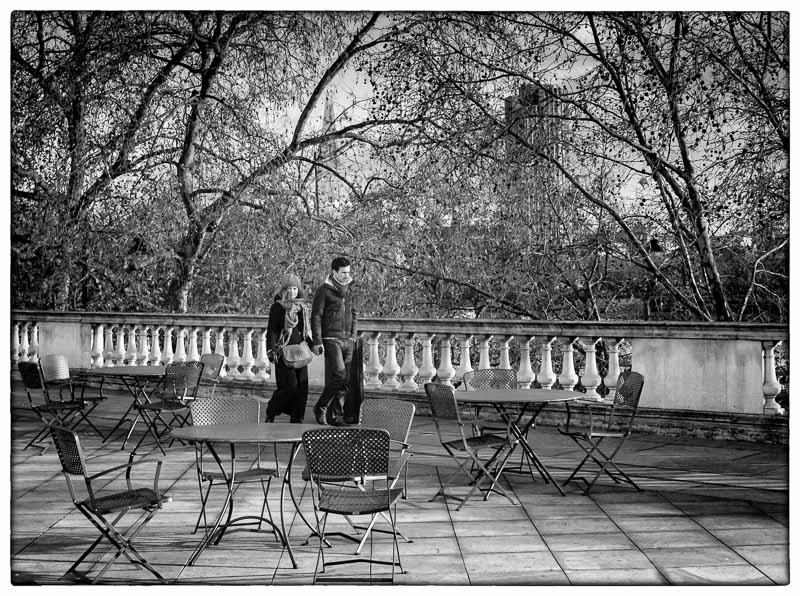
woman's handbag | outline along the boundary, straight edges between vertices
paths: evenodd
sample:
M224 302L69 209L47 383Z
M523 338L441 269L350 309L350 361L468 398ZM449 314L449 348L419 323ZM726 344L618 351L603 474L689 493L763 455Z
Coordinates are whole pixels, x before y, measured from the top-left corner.
M285 365L290 368L302 368L308 365L313 360L313 354L305 341L295 344L285 344L281 347L280 354Z

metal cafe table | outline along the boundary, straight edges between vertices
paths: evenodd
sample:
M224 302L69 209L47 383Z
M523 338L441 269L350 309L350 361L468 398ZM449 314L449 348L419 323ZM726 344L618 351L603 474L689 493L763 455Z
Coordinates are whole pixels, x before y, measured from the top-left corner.
M529 462L533 464L546 483L552 483L563 497L564 491L532 448L527 439L527 433L533 425L537 416L549 403L566 403L583 398L582 394L571 391L561 390L531 389L482 389L478 390L455 391L456 399L461 403L477 405L490 405L494 407L506 423L510 422L510 428L522 449ZM530 414L528 420L522 425L523 418L526 414ZM511 407L518 407L518 412L512 411Z
M97 377L105 379L110 378L118 379L131 395L132 401L113 429L109 432L104 441L106 443L126 421L130 422L130 428L122 445L123 450L131 436L140 416L138 412L135 419L129 421L128 417L137 404L147 403L149 399L149 393L163 380L166 370L166 366L137 366L126 365L95 368L86 371L86 375Z
M246 424L218 424L175 428L170 431L171 436L189 443L201 443L205 445L226 479L228 493L210 531L206 533L188 560L186 565L192 565L207 546L222 537L228 527L244 519L260 519L272 527L282 544L286 547L294 569L297 566L288 537L285 521L285 495L287 491L300 518L312 532L316 533L316 527L309 523L300 510L292 489L292 466L302 441L302 435L306 431L325 427L315 424L279 423L248 423ZM244 516L222 523L223 518L231 507L236 475L235 453L237 445L260 444L284 444L292 446L281 485L280 500L280 517L279 522L257 516ZM227 445L230 450L230 460L227 465L214 446Z

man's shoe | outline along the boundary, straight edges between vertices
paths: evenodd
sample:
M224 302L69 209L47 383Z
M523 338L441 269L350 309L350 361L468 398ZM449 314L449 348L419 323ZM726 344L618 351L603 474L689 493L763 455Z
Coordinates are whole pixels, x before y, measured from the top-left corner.
M313 408L313 411L317 424L322 425L329 425L326 419L327 411L327 407L321 407L316 404Z

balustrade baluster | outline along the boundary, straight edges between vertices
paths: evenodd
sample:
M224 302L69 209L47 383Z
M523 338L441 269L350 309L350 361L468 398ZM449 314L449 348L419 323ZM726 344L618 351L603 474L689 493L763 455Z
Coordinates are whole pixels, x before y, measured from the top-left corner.
M10 354L11 356L12 368L16 368L17 363L20 359L20 340L19 336L20 332L20 327L18 322L12 322Z
M150 362L150 343L148 339L148 334L150 330L150 326L143 326L140 337L139 350L137 357L139 364L146 365Z
M520 362L517 377L518 387L522 389L529 389L535 379L535 374L531 366L530 349L530 344L534 337L529 336L527 339L521 340L519 345L520 353Z
M184 327L178 327L176 335L176 347L172 362L187 362L186 343L186 335L187 329Z
M763 381L762 388L764 400L763 405L763 410L765 415L776 415L784 413L784 409L775 399L780 392L781 387L777 379L775 364L775 349L782 341L762 341L763 367Z
M415 362L414 352L415 342L415 334L410 334L404 338L404 353L403 364L400 373L403 379L403 381L399 388L402 391L416 391L419 387L415 380L415 378L419 370Z
M175 328L171 326L165 329L164 339L164 343L163 362L165 365L174 362L174 358L173 337Z
M138 326L135 325L130 328L128 336L128 344L125 357L129 364L136 365L138 356Z
M29 328L31 324L26 322L22 324L22 328L21 341L19 352L20 356L20 360L25 362L29 361L33 361L30 357L30 349L31 345L29 337Z
M585 337L576 340L583 348L585 352L585 359L584 372L581 378L581 382L586 391L584 398L588 400L601 401L602 397L597 393L597 389L602 381L597 367L596 354L596 345L602 339L599 337L595 338Z
M431 382L436 373L436 369L434 363L432 347L432 343L435 335L423 335L421 339L422 351L422 360L421 365L418 371L419 383L424 389L424 384Z
M499 354L500 354L498 366L499 369L503 369L510 370L511 368L509 351L510 353L510 341L514 337L510 335L499 340L500 342Z
M574 367L574 352L573 343L576 338L568 338L561 344L562 360L561 374L557 377L562 389L572 391L579 380Z
M150 356L152 366L160 366L162 363L162 357L161 338L163 327L155 324L152 329L152 336Z
M212 354L211 341L211 327L204 327L202 334L202 343L201 354Z
M256 369L255 377L260 380L266 380L270 378L270 363L267 357L267 342L266 338L267 334L266 330L260 330L258 337L257 357L254 365Z
M388 391L394 391L401 385L397 375L401 372L397 361L396 352L397 348L396 341L396 334L391 333L386 336L385 346L386 348L386 355L382 371L384 375L384 380L381 389Z
M615 396L617 383L621 372L619 361L619 348L622 338L606 339L605 343L608 360L608 368L606 376L604 378L604 382L607 392L605 400L613 400Z
M460 348L460 361L455 373L454 380L463 380L464 374L473 370L471 362L470 348L472 339L472 335L468 335L464 336L460 336L459 342Z
M479 345L479 362L478 369L481 370L491 368L490 349L490 342L493 336L489 335L487 336L482 336Z
M255 376L252 369L254 364L254 360L252 346L252 337L253 329L245 329L243 332L243 342L241 362L242 370L242 376L251 381Z
M556 339L554 336L548 340L543 341L541 344L541 364L540 369L537 375L537 380L541 388L546 389L551 389L556 379L552 364L552 346Z
M452 363L452 357L451 342L452 336L449 335L442 338L439 343L440 353L440 364L437 373L440 383L452 385L452 380L455 375L455 369Z
M379 354L379 341L380 333L371 333L367 339L368 355L368 359L364 371L364 387L371 389L379 389L381 385L380 375L381 369Z
M119 327L110 323L105 329L104 356L104 363L106 367L110 367L116 365L116 351L114 341L115 335L114 330L117 329L117 341L119 341Z
M31 330L31 343L29 349L29 361L35 362L39 360L40 349L39 336L39 327L38 323L33 323Z
M229 329L228 332L228 358L227 358L230 376L236 378L241 377L239 367L241 360L239 354L239 348L238 344L239 332L242 330L236 329Z
M104 324L98 324L93 327L92 334L92 343L90 351L91 364L89 365L93 368L103 367L103 354L104 348L103 344L104 334Z
M199 330L197 327L193 327L189 332L188 337L188 343L189 349L187 355L187 359L190 361L199 361L200 357L200 353L198 347L198 334Z
M220 376L223 377L227 375L227 359L225 351L225 344L224 340L225 328L218 328L215 334L215 340L214 353L223 356L224 359L222 368L220 372Z

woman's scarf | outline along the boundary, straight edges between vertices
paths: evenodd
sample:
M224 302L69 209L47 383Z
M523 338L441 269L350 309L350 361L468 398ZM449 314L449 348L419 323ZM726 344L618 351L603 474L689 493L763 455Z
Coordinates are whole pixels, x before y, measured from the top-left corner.
M303 324L304 334L308 335L310 331L310 310L308 305L303 299L283 299L278 302L285 310L283 334L286 342L291 335L294 328L298 325L300 316L303 316Z

